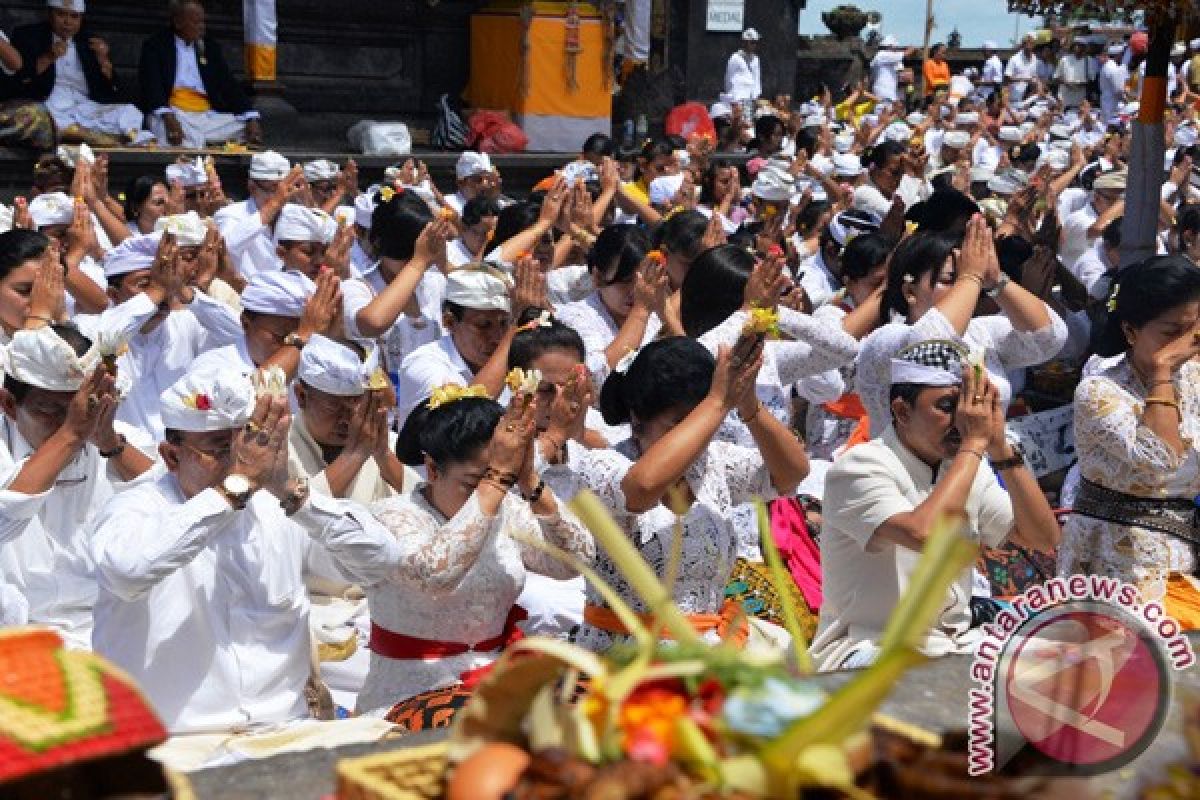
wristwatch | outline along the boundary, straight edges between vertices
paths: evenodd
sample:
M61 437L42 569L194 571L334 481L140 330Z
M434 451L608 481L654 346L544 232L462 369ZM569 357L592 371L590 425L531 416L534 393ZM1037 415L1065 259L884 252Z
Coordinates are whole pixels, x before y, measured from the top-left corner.
M1006 274L1002 273L996 284L992 287L984 290L984 294L990 298L995 299L1011 281L1010 277Z
M298 350L302 350L306 346L307 342L305 338L296 333L288 333L283 339L283 345L294 347Z
M301 509L307 501L309 496L309 484L307 479L300 478L294 481L284 497L280 499L280 505L287 516L291 516Z
M1013 452L1013 456L1007 459L991 462L991 466L995 471L1000 472L1025 466L1026 462L1024 452L1020 445L1018 444L1012 446Z
M253 487L250 481L245 476L238 474L229 474L218 488L218 490L236 511L244 509L253 493Z

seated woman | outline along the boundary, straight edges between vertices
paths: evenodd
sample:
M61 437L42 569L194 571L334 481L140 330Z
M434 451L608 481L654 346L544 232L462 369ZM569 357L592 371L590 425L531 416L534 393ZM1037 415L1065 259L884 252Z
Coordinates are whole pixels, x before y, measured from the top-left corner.
M572 441L564 469L577 488L594 492L661 578L665 574L676 530L682 530L681 557L673 598L699 631L714 638L724 632L737 607L726 610L725 588L733 568L738 544L729 516L735 505L791 492L809 470L803 447L784 425L764 409L754 392L754 382L762 363L762 342L758 337L742 337L733 349L722 347L716 360L695 340L679 337L655 341L611 375L601 391L600 405L608 424L632 424L632 436L608 450L582 450ZM624 638L625 629L594 589L589 588L583 624L574 637L581 645L600 652ZM751 431L754 448L712 441L724 419L735 409ZM610 559L600 552L595 570L638 611L646 610Z
M1012 398L1012 388L1006 373L1050 360L1060 351L1067 338L1067 325L1049 306L1002 273L990 230L980 214L970 220L960 256L955 241L940 235L918 233L903 241L893 253L881 311L880 327L863 340L857 361L856 388L870 420L870 435L877 438L891 421L889 398L891 358L908 345L932 339L950 339L983 350L985 366L1006 410ZM999 315L973 316L982 294L994 299L1001 311Z
M1058 540L1059 526L1032 472L1005 439L1004 410L999 391L985 372L968 367L966 350L955 342L936 340L913 344L890 361L890 423L881 436L847 451L827 472L823 502L824 520L820 543L824 600L811 650L818 669L827 670L867 666L878 656L878 639L908 582L933 525L944 516L965 516L969 536L993 548L1011 537L1037 549L1050 549ZM979 638L971 613L973 570L965 569L948 591L942 609L921 650L930 656L972 652Z
M372 621L370 669L358 700L358 712L378 712L416 694L457 684L473 672L491 664L506 644L520 637L516 625L525 613L514 604L525 583L527 568L561 580L575 576L575 571L527 543L527 539L542 539L588 562L595 556L593 538L572 517L560 515L559 502L534 472L531 445L536 432L537 401L532 395L517 394L506 412L479 387L446 386L411 413L397 443L397 454L411 466L423 464L429 478L410 495L390 498L373 505L371 510L401 543L401 558L387 581L365 587Z
M1186 629L1200 628L1200 594L1193 576L1197 569L1196 547L1200 540L1194 516L1194 499L1200 492L1200 460L1195 442L1200 442L1200 344L1200 271L1183 255L1156 257L1126 272L1113 296L1112 312L1074 399L1075 436L1082 481L1072 514L1065 525L1059 556L1059 574L1098 574L1119 578L1140 588L1145 602L1165 600L1166 611Z

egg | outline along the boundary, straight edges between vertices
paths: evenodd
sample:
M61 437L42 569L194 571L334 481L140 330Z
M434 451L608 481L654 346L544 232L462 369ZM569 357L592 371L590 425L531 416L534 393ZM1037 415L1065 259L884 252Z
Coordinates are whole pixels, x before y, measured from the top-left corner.
M485 745L456 767L447 784L445 800L502 800L505 794L515 788L531 759L530 755L522 748L504 742L494 742Z

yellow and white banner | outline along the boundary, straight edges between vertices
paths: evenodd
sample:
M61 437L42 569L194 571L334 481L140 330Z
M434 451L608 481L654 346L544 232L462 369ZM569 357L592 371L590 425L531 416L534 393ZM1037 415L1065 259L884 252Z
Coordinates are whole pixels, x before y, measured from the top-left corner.
M254 81L276 81L277 31L276 0L244 0L244 19L245 63L247 75Z

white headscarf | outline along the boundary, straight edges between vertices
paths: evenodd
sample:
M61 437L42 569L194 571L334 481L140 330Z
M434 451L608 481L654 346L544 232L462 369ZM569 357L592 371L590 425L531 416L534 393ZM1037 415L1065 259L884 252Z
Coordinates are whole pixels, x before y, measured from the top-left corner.
M256 396L250 376L238 371L224 368L210 362L195 365L160 396L160 406L163 425L166 429L193 432L217 431L240 428L248 422L255 406Z

